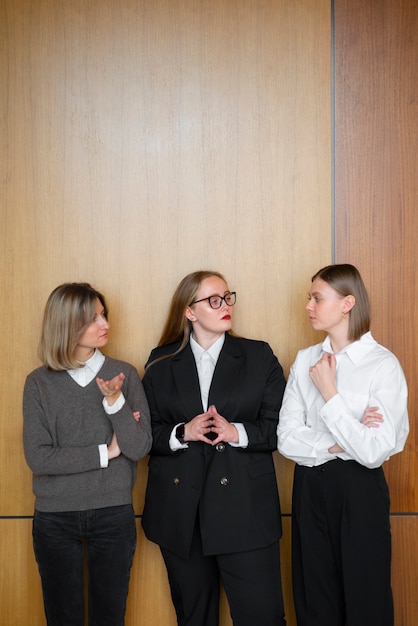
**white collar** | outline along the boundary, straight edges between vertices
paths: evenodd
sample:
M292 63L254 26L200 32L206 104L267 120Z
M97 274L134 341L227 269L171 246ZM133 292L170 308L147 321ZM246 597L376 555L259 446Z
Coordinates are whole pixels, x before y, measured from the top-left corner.
M352 342L343 348L339 353L340 354L346 353L353 363L358 363L363 357L366 354L376 345L376 341L372 336L370 331L363 334L359 340ZM322 344L322 350L327 353L333 353L329 336L327 336Z
M97 375L103 364L105 360L105 356L96 348L94 353L85 363L81 363L81 367L68 370L68 373L78 382L87 378L91 379Z
M200 361L204 353L208 353L215 364L217 361L220 353L224 344L225 338L225 334L222 334L207 350L203 349L195 340L191 334L190 339L190 345L194 356L196 361Z

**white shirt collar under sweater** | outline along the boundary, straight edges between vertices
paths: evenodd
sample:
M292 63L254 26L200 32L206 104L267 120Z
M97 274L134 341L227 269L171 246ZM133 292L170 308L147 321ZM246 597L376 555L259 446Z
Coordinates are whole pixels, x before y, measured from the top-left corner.
M83 367L67 370L69 375L82 387L86 386L96 377L102 366L105 360L105 356L97 349L96 349L93 355L84 363Z

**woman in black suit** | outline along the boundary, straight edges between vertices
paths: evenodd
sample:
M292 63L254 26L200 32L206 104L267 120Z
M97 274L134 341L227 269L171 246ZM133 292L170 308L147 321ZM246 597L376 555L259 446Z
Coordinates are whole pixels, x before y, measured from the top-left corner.
M231 329L236 293L230 291L223 275L212 271L198 271L186 276L176 289L158 347L151 352L143 381L151 412L153 438L142 526L148 539L159 545L165 562L179 626L217 626L219 622L219 584L221 579L227 596L234 626L283 626L285 622L281 585L279 539L281 535L280 508L272 452L277 446L276 430L285 384L282 367L267 343L233 336Z

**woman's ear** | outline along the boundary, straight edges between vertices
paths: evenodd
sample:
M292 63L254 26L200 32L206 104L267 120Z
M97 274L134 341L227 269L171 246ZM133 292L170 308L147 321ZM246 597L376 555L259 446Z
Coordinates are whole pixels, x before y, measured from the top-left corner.
M353 295L350 295L346 296L344 300L345 300L343 310L344 313L348 313L355 305L355 298Z
M196 319L196 318L193 311L190 306L188 306L185 311L185 315L188 320L192 322L197 320Z

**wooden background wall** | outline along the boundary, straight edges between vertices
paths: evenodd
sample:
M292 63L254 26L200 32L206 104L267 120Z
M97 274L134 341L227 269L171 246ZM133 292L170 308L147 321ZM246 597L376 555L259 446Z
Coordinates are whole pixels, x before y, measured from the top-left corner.
M411 431L404 452L392 458L384 467L391 488L393 551L393 583L395 602L396 626L413 626L418 624L418 525L417 456L418 446L416 421L418 369L417 365L418 343L417 333L418 311L418 254L417 245L418 223L418 3L414 0L388 0L376 2L372 0L334 0L335 73L335 262L352 262L358 266L369 288L372 305L372 331L376 339L394 351L403 365L409 385L409 407Z
M268 340L287 370L298 348L314 341L303 312L310 275L331 259L331 205L330 10L329 1L291 0L68 0L0 0L1 205L1 378L5 384L1 407L0 468L0 619L5 626L44 625L40 585L31 545L31 517L33 510L30 473L24 462L21 443L21 393L26 374L38 365L36 353L43 307L52 288L64 281L88 280L102 290L109 300L112 334L107 353L134 363L140 372L159 335L173 289L187 272L208 267L222 271L238 294L235 329L241 334ZM128 604L127 626L170 626L176 623L159 548L144 539L138 518L139 537ZM284 512L289 514L292 466L277 456ZM288 516L283 544L287 603L291 614ZM147 461L141 462L135 494L135 511L141 515ZM231 623L226 606L222 608L222 625Z
M332 259L331 68L331 2L325 0L103 0L96 4L82 0L0 0L0 243L2 296L0 310L3 394L0 415L0 626L44 626L40 584L31 546L31 475L25 464L21 444L21 396L25 375L38 364L36 352L43 306L52 288L66 280L89 280L109 299L112 336L107 353L134 363L140 371L158 336L172 291L182 277L194 269L211 267L222 271L238 294L236 331L269 341L287 371L298 349L319 339L308 327L304 311L310 275ZM365 107L360 128L350 122L356 98L348 89L364 53L371 54L382 64L381 52L396 52L393 69L413 45L412 23L408 43L396 45L408 23L404 11L413 11L413 1L386 0L371 12L371 0L347 12L348 0L335 0L336 67L342 78L336 81L335 259L356 262L364 273L374 301L393 302L416 293L405 278L397 280L389 243L391 203L383 193L384 218L385 228L375 227L376 216L365 203L350 217L361 187L374 195L389 166L375 167L372 193L362 157L362 136L368 127ZM144 538L140 524L147 463L141 462L134 496L139 535L128 602L127 626L174 626L175 620L159 549ZM399 626L414 624L402 617L417 614L413 583L418 557L413 537L417 530L413 517L395 518L394 529L395 596ZM290 581L290 503L292 464L275 455L284 516L283 574L289 626L294 626ZM415 511L413 483L414 438L406 455L390 462L388 470L394 501L405 511ZM374 316L377 336L395 350L413 375L412 342L389 312L398 310L392 305ZM413 228L414 160L411 150L409 165L395 170L399 188L404 192L403 214ZM407 148L405 125L406 114L416 109L407 83L416 79L416 65L397 78L405 103L396 120L404 139L397 148ZM412 272L412 231L405 251L398 229L397 258ZM373 128L390 127L390 109L378 108L383 99L375 99ZM362 16L363 38L356 47L356 15ZM231 624L224 602L220 626ZM387 18L394 19L400 30L388 31ZM386 95L381 91L368 90L369 97ZM366 29L367 17L378 21ZM373 254L367 234L373 232ZM388 33L393 47L384 48ZM367 247L356 245L360 234Z

